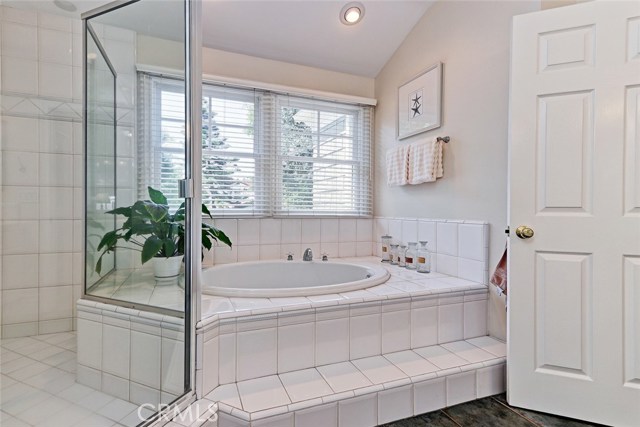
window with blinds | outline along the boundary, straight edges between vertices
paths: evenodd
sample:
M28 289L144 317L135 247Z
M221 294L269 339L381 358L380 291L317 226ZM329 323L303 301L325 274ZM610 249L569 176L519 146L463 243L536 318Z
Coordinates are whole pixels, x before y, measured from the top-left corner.
M202 133L203 155L202 162L203 200L216 216L370 216L372 211L371 146L372 107L324 101L259 90L243 89L204 83L202 105ZM155 185L168 195L170 203L178 205L177 181L184 173L184 91L181 81L140 73L140 98L148 101L140 103L139 122L141 131L139 149L141 164L139 180L140 190L146 192L146 185Z

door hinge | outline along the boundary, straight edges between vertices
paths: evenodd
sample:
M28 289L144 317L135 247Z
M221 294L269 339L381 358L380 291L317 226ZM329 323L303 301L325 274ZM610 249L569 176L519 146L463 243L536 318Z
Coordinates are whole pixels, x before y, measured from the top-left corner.
M510 227L507 227L504 231L507 236L510 236Z
M188 199L193 197L193 181L190 179L183 179L178 181L179 197L179 198L183 198Z

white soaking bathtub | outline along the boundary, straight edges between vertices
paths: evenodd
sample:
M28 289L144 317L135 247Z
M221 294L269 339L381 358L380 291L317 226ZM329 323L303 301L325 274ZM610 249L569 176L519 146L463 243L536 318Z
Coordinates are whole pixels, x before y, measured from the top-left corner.
M387 281L390 276L386 269L378 266L343 262L327 261L257 261L221 265L204 269L202 273L202 294L230 297L286 297L319 295L346 292L375 286Z

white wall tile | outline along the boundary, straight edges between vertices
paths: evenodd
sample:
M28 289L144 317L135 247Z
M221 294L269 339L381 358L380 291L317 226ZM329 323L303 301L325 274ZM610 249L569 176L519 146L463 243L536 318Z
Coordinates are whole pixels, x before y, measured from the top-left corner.
M424 221L420 220L418 223L418 241L428 241L429 245L428 246L431 251L435 251L436 247L436 227L437 223L434 221Z
M424 308L414 308L411 312L411 348L415 348L436 345L438 342L438 307L426 307Z
M280 244L281 236L281 220L279 219L266 218L260 220L260 245L271 245Z
M356 242L340 242L338 245L338 251L339 257L343 258L344 257L355 257L356 255Z
M74 218L74 196L72 187L40 187L39 196L39 213L41 219L65 219L69 220Z
M161 337L159 336L131 330L131 367L130 380L156 389L160 389L161 362L160 358L161 352Z
M459 256L463 258L467 258L479 261L485 261L485 247L486 245L484 241L484 225L476 224L459 224L458 229L458 238Z
M458 258L458 277L464 279L473 281L479 283L486 284L488 279L486 277L486 264L485 262L462 258Z
M72 32L72 20L69 18L63 16L46 13L38 13L38 25L39 27L68 32Z
M357 219L356 230L356 237L358 242L369 242L374 241L373 234L373 219Z
M146 404L150 403L156 405L161 403L160 398L160 393L159 389L150 388L140 384L133 382L129 382L129 400L133 403L139 405Z
M302 223L300 219L283 219L281 227L281 244L297 244L301 243L301 233Z
M438 307L438 343L444 343L454 341L462 340L464 335L463 328L463 304L451 304L447 305L442 305Z
M66 65L72 65L72 38L70 32L66 32L40 28L38 31L38 56L40 61Z
M349 360L349 318L341 318L316 322L316 330L315 335L316 341L315 354L316 366L341 362Z
M219 380L220 384L234 383L236 380L236 333L231 334L223 334L219 336L219 370Z
M184 342L164 337L162 339L162 354L161 359L162 363L161 388L162 392L167 392L175 394L182 394L184 387L184 377L183 373L184 361Z
M127 379L129 378L129 374L131 331L126 328L103 324L103 344L102 367L103 371Z
M334 243L322 242L320 250L321 254L327 254L330 260L333 258L335 258L339 257L339 243Z
M39 321L69 318L73 317L73 297L72 286L67 286L47 287L39 289Z
M35 153L6 151L2 153L2 180L3 185L30 186L37 186L39 182L38 180L39 168L39 154Z
M38 66L38 94L42 96L58 98L68 100L72 99L72 65L66 65L56 64L50 63L40 62Z
M30 152L39 152L39 128L37 119L17 117L5 116L1 118L2 128L2 150Z
M73 156L65 154L51 154L41 153L39 159L39 181L40 185L54 186L73 187Z
M339 402L339 427L373 427L378 425L377 403L377 394L373 393L367 395L342 401Z
M374 237L373 241L377 242L381 242L381 236L386 235L389 233L388 227L388 219L379 217L373 219L374 225L374 231L373 229Z
M396 243L400 243L403 239L402 226L402 221L398 219L388 219L388 234L392 236L392 240Z
M21 24L7 22L2 25L2 56L20 58L32 60L37 60L38 56L38 47L37 32L34 27Z
M446 397L446 378L438 378L432 380L416 383L414 386L414 415L417 415L441 409L447 406Z
M34 60L29 60L2 56L2 68L1 72L4 91L29 95L38 95L38 62Z
M382 353L390 353L409 349L411 346L411 317L409 309L390 312L382 313Z
M38 127L39 129L40 143L39 147L41 152L49 153L72 154L73 152L73 125L71 122L56 120L40 120Z
M418 234L418 224L416 220L402 220L402 243L405 244L409 242L416 242Z
M278 327L278 351L277 355L278 359L278 373L288 372L313 367L315 359L315 350L314 323L304 323L302 324Z
M38 320L38 288L32 288L28 289L2 290L2 324L9 324L33 322Z
M260 259L260 245L252 245L250 246L237 246L237 262L255 261Z
M38 187L10 186L2 186L2 218L5 220L37 220L39 217L39 191Z
M381 353L381 314L371 314L373 315L356 316L350 317L350 360L377 355Z
M277 333L275 328L266 329L237 333L237 381L241 381L264 376L277 374Z
M234 245L250 246L251 245L260 245L260 219L239 219L237 223L237 241L233 241Z
M357 219L339 219L339 229L338 242L355 242L357 239Z
M371 241L366 241L368 242L356 242L355 247L356 245L356 256L359 257L370 256L373 254L373 250L374 246L373 246Z
M327 427L338 427L338 406L336 402L331 404L316 406L311 408L295 412L295 427L316 427L320 426Z
M101 323L81 318L77 319L77 358L78 364L83 365L100 370L102 367L102 325Z
M319 243L321 240L321 219L306 219L306 218L302 220L301 237L301 243L307 243L305 244L314 243Z
M102 379L101 371L82 365L78 365L77 370L77 382L80 384L85 385L94 389L99 390L101 389L101 385Z
M37 253L39 245L39 228L38 221L2 221L2 248L3 254L22 254Z
M73 283L72 270L71 265L72 267L73 258L71 253L53 253L49 254L39 254L39 284L41 287L46 286L53 286L68 285Z
M73 252L73 220L42 220L39 224L39 253Z
M484 368L477 369L477 375L476 379L477 383L477 399L502 393L506 390L506 374L505 370L506 366L503 364L492 366Z
M378 423L383 424L413 416L414 411L413 406L412 385L405 385L407 386L398 387L388 390L380 391L378 394Z
M487 335L487 319L488 313L487 300L470 301L464 302L464 339Z
M446 377L447 387L446 385L447 401L447 406L453 406L458 404L476 399L476 371L470 371L459 374L451 375Z
M227 246L217 246L212 249L214 249L214 258L216 264L221 264L234 263L238 261L238 249L235 245L230 248Z
M219 345L219 338L216 337L204 343L202 347L203 355L203 364L202 368L203 378L203 384L202 393L206 394L213 390L219 383L218 367Z
M124 400L129 401L129 381L120 377L116 376L103 372L102 375L102 391L107 394L118 398Z
M458 256L458 223L437 222L437 253L454 256Z
M320 238L322 243L336 243L340 241L339 220L337 219L321 219L321 234Z
M436 270L435 271L452 276L457 277L458 273L458 257L437 253L435 257L432 255L432 263L435 259L436 266L432 266L432 271Z
M2 289L6 290L10 289L31 288L38 288L38 255L34 254L28 254L26 255L4 255L2 258Z
M31 25L34 26L38 24L37 13L32 10L20 9L9 7L3 7L3 20L9 22L13 22Z

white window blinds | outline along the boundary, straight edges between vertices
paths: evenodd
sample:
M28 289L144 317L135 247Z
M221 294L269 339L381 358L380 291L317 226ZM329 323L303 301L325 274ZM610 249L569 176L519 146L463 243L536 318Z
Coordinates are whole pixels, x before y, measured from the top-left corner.
M372 210L371 145L372 107L323 101L263 91L205 84L203 88L202 113L203 175L203 202L209 206L215 216L370 216ZM168 195L170 202L177 204L177 181L184 173L184 105L183 86L181 81L140 73L140 100L139 123L140 193L146 195L146 185L156 186Z

